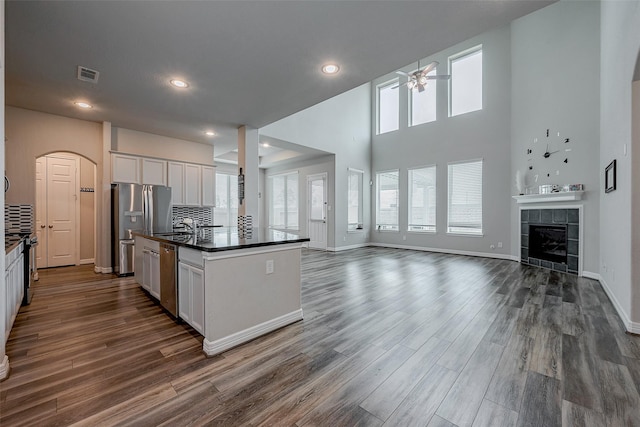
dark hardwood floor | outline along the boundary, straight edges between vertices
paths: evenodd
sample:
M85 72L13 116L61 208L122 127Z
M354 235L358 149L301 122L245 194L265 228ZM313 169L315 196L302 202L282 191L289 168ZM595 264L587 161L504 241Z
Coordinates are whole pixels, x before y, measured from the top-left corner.
M599 282L525 266L508 261L382 248L365 248L337 253L304 251L302 300L305 319L210 359L201 352L202 338L186 325L176 324L130 279L94 274L89 266L41 270L32 304L21 309L6 347L11 367L10 377L0 384L0 426L122 425L339 426L640 426L640 337L627 334Z

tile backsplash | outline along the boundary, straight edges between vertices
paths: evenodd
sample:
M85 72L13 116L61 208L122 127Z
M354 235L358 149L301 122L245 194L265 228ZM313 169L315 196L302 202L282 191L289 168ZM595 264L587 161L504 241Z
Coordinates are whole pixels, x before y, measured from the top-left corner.
M5 204L5 233L29 233L33 232L35 228L34 223L34 209L33 205L27 204Z
M213 225L213 208L209 207L196 207L174 206L172 209L172 218L174 224L180 222L185 218L191 218L197 220L198 224L203 225Z

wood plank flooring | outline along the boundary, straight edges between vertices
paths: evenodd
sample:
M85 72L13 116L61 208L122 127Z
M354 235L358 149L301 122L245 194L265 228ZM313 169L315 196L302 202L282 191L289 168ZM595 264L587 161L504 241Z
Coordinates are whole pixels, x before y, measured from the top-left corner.
M202 337L185 324L176 324L131 279L93 273L90 266L60 268L41 271L31 306L21 308L6 347L11 369L9 378L0 384L0 426L125 425L129 426L188 425L265 426L607 426L640 426L640 337L628 335L598 282L521 265L508 261L382 248L365 248L337 253L303 251L302 266L304 320L208 359L201 353Z

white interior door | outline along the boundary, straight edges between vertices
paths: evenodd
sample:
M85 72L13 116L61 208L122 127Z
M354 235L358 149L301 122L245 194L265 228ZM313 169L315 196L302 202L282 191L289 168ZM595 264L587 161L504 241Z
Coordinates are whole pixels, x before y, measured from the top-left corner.
M46 268L48 259L47 248L47 238L48 234L46 230L47 225L46 214L46 185L47 181L46 172L46 157L41 157L36 159L36 181L35 228L38 244L36 247L36 262L37 268Z
M308 228L310 241L309 242L309 248L327 250L327 226L326 222L327 200L327 188L326 184L327 178L327 174L318 174L307 177L308 187L307 195L308 199Z

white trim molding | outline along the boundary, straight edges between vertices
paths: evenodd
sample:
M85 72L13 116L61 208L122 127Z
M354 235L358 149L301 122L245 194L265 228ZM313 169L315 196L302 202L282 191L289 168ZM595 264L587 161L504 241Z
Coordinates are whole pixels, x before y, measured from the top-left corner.
M328 246L327 251L336 252L360 248L370 246L370 243L362 243L358 244L355 244L346 246L334 247L329 247Z
M95 260L94 258L90 258L88 259L81 259L80 261L80 265L94 264Z
M640 323L636 322L632 322L627 313L623 309L621 305L607 283L601 275L596 273L589 273L589 277L585 274L584 276L587 277L592 278L599 281L603 289L609 298L613 305L617 313L621 319L627 331L634 334L640 334Z
M7 355L4 355L4 357L2 361L2 363L0 363L0 381L1 381L7 378L10 370L9 360Z
M203 352L209 356L214 356L236 346L242 344L280 328L288 325L303 319L303 313L302 308L292 312L251 327L214 341L210 341L205 338L203 341Z
M109 274L112 273L112 267L100 267L96 265L93 270L97 273L105 274Z
M488 253L468 251L449 249L433 248L417 246L402 245L383 243L369 243L368 246L383 247L414 250L430 252L443 253L447 254L468 256L481 257L514 261L519 261L519 259L509 254Z

